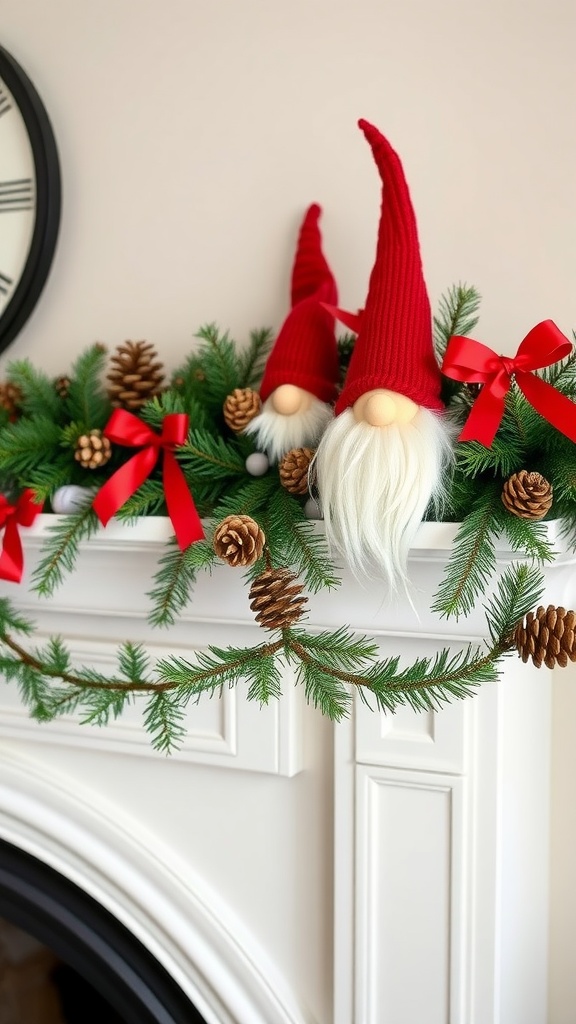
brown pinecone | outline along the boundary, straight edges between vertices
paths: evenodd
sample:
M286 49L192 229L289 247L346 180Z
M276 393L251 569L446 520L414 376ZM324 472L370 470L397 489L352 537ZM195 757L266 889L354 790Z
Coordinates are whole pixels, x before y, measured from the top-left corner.
M263 628L271 630L286 628L299 620L308 601L307 597L302 596L303 586L297 579L297 575L286 568L268 568L252 581L249 593L250 607L256 614L256 620Z
M545 517L552 505L553 497L553 487L540 473L522 470L517 473L511 475L504 485L501 497L504 505L510 513L520 518L537 521Z
M54 379L54 388L59 398L65 400L68 396L70 384L71 382L69 377L63 375Z
M223 414L225 422L230 429L236 432L242 431L253 418L260 412L261 402L259 394L250 388L237 388L227 396L223 405Z
M550 670L556 666L565 667L569 661L576 662L576 612L550 605L546 608L539 606L535 612L529 612L524 620L518 623L514 635L516 647L524 663L530 658L538 669L544 663Z
M232 566L251 566L261 557L265 541L265 534L259 526L251 517L244 515L230 515L223 520L216 529L213 536L213 547L217 556Z
M161 392L164 379L163 367L152 344L145 341L127 341L118 346L111 358L112 367L107 376L109 383L108 394L114 407L135 410L140 409L147 400Z
M13 422L18 418L20 411L20 404L22 400L22 393L18 386L8 381L0 382L0 406L8 412L10 420Z
M81 435L77 441L74 456L83 468L94 470L100 468L108 462L112 453L110 441L102 435L102 431L98 429L94 429L87 434Z
M315 451L307 447L290 449L281 460L279 466L280 483L290 494L301 495L308 493L308 470Z

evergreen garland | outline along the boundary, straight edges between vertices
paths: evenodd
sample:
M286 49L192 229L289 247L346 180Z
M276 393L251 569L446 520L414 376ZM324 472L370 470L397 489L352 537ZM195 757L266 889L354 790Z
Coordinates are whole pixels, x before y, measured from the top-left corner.
M32 716L42 722L75 711L86 724L105 725L139 695L145 700L144 721L155 747L169 753L183 740L186 706L203 695L220 694L225 687L242 686L247 697L264 705L280 696L283 663L290 664L309 701L336 721L348 712L354 692L373 708L390 713L405 704L419 711L439 708L448 701L470 696L481 683L496 680L502 659L514 649L513 633L520 619L538 603L544 586L540 567L554 559L545 524L510 514L501 499L504 484L521 469L542 473L552 486L554 498L547 519L559 519L567 541L576 548L576 447L541 418L514 385L506 397L504 418L490 449L476 442L459 443L443 516L460 524L432 609L438 616L459 619L480 603L496 571L496 539L505 537L515 557L485 604L487 642L461 645L403 666L398 657L380 658L377 643L346 628L313 632L300 624L270 630L259 645L244 648L211 646L187 659L173 656L151 665L144 646L127 642L118 647L117 673L111 678L89 667L75 668L65 644L57 637L36 648L30 641L34 628L5 597L0 600L0 672L17 686ZM199 573L211 570L217 558L211 539L216 528L226 517L250 516L266 536L266 546L244 570L247 586L266 570L292 571L312 594L340 585L321 530L305 516L306 496L291 495L281 486L276 466L257 478L248 474L245 460L256 450L252 438L228 430L221 411L225 400L236 388L257 388L273 338L269 330L254 331L243 349L212 324L200 329L196 351L174 372L169 388L144 404L138 416L159 434L166 415L185 413L191 425L185 442L176 449L176 459L205 523L206 538L181 551L174 539L168 543L149 587L151 627L172 626L191 599ZM111 462L90 472L76 463L73 451L80 435L104 429L112 409L103 383L108 355L99 343L82 354L73 365L64 397L52 380L25 361L12 363L6 377L21 393L19 418L12 423L3 412L0 424L0 483L10 500L29 487L48 512L57 489L69 482L97 489L134 455L134 448L113 445ZM101 526L89 503L74 514L54 517L33 577L33 588L48 598L77 564L83 547ZM442 298L434 324L434 344L440 362L452 334L469 334L476 326L480 299L475 289L459 283ZM167 515L160 458L149 476L118 510L118 518L128 523L144 515ZM476 397L469 386L445 379L447 414L459 430ZM576 399L576 354L542 372L541 376L568 397ZM343 375L353 350L353 335L346 335L338 342Z

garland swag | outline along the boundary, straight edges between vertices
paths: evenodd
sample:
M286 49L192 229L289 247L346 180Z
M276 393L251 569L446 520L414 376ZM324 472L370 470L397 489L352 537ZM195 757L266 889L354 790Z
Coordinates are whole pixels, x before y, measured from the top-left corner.
M247 648L211 648L188 661L174 656L151 666L144 646L127 642L119 647L117 675L112 679L90 668L74 668L63 640L53 636L41 649L30 644L34 627L7 598L0 599L0 673L17 684L31 715L41 722L75 711L84 723L104 725L138 694L146 701L145 723L155 747L168 753L180 743L187 703L241 683L248 697L264 704L281 694L281 660L292 664L310 702L335 721L346 714L354 691L371 707L390 713L404 703L416 710L437 709L450 700L470 696L481 683L496 680L503 657L519 652L525 661L535 650L546 664L576 659L572 613L533 612L544 590L541 567L554 559L544 520L559 519L566 544L576 548L576 446L538 415L514 383L505 398L505 412L491 448L474 441L459 442L442 518L460 524L432 609L441 617L467 616L483 595L496 567L495 538L504 535L519 558L504 571L485 607L487 641L401 666L398 656L379 661L376 643L344 626L334 631L308 632L300 622L306 603L304 588L313 593L340 585L325 542L305 513L308 496L302 484L311 452L300 448L283 467L259 465L257 476L247 468L256 452L253 440L239 431L258 407L257 389L273 336L266 330L252 332L248 345L241 349L212 324L199 330L199 345L164 387L160 363L147 342L120 346L109 369L106 348L96 343L78 358L69 375L54 381L26 361L12 362L0 390L0 489L7 509L25 493L54 512L62 488L76 487L85 498L73 513L55 519L33 578L33 587L48 600L77 562L79 546L101 527L91 499L134 455L135 449L107 442L103 434L116 404L136 411L148 431L162 432L166 417L188 417L190 430L175 450L176 461L206 528L206 537L184 547L171 540L161 558L149 593L151 626L170 627L191 598L197 576L221 559L245 573L251 606L267 632L262 643ZM442 298L434 324L435 351L440 364L453 335L467 335L476 327L480 299L474 288L458 284ZM160 460L117 510L117 517L129 524L141 516L167 514ZM447 415L460 429L477 397L477 386L443 377ZM576 399L576 354L537 373L570 400ZM352 335L339 339L342 378L353 348ZM574 651L560 631L569 620ZM551 640L533 634L545 620Z

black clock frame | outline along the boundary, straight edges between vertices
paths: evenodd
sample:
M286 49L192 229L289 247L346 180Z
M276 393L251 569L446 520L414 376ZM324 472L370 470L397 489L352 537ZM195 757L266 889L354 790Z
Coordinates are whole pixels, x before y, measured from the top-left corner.
M22 328L34 309L46 282L52 264L59 230L61 206L61 180L59 158L53 130L45 108L34 86L23 69L7 50L0 46L0 78L4 81L23 117L29 137L34 160L36 184L35 223L29 251L23 271L11 297L0 317L0 352L7 348Z

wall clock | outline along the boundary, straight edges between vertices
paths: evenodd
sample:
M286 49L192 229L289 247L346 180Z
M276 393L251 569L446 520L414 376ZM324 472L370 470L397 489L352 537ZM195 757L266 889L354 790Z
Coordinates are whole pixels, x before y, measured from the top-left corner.
M22 68L4 48L0 47L0 351L4 350L16 336L34 309L46 281L54 255L60 219L61 187L59 163L55 139L46 110L34 86Z

